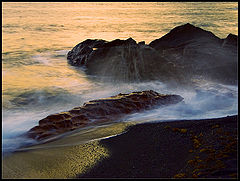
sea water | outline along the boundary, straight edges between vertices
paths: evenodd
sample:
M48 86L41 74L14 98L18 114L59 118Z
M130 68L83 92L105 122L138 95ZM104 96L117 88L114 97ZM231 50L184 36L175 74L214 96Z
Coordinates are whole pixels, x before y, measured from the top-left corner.
M126 39L131 37L137 41L144 41L148 44L152 41L163 36L176 26L189 23L212 32L220 38L226 38L229 33L238 35L238 2L213 2L209 3L195 2L107 2L80 2L2 2L2 131L3 151L12 151L23 144L33 141L22 139L20 135L37 125L39 120L51 114L69 110L90 100L112 96L121 93L126 93L151 89L160 93L173 94L179 94L184 98L184 102L174 105L134 114L127 116L123 121L163 121L170 120L211 118L237 114L238 110L238 87L215 83L204 80L199 80L191 87L170 87L158 81L153 81L134 83L127 83L105 82L100 79L85 74L84 69L71 66L67 63L66 54L77 44L87 39L102 39L110 41L116 39Z

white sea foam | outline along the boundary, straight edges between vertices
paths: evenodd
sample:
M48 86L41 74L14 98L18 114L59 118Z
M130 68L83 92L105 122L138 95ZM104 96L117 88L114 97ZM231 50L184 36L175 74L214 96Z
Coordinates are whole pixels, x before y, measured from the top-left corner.
M226 116L238 113L238 87L222 85L212 82L199 80L190 87L172 87L165 85L158 81L134 83L115 83L100 81L99 77L87 76L82 69L72 67L67 64L66 55L76 44L87 39L104 39L110 41L116 39L126 39L131 37L138 42L143 41L148 43L163 36L176 26L189 23L212 32L221 38L225 38L229 33L238 34L238 3L187 3L183 2L175 3L168 2L130 3L121 2L117 3L66 3L50 4L49 8L43 3L7 3L3 4L2 56L3 62L2 78L3 92L2 96L3 102L2 113L2 132L3 146L12 150L28 140L22 139L19 136L35 125L41 119L51 114L72 109L90 100L112 96L120 93L126 93L151 89L160 93L169 94L179 94L184 98L184 102L178 104L134 114L127 117L124 121L159 121L179 119L195 119ZM41 24L44 31L40 31ZM48 92L49 88L52 92Z

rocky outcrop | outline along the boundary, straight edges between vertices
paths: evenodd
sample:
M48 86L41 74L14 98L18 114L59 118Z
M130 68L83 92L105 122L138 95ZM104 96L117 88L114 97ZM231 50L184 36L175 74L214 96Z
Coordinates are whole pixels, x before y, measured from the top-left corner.
M221 39L214 35L213 33L187 23L187 24L176 27L168 33L162 37L153 41L148 45L143 42L138 43L131 38L124 40L117 39L110 42L103 40L87 40L74 47L67 55L68 62L72 65L77 66L86 66L86 73L99 76L100 77L109 77L113 80L133 81L152 80L156 79L165 82L169 82L173 81L178 82L187 82L196 77L200 77L206 79L210 79L224 83L231 84L237 84L237 44L238 36L230 34L225 39Z
M105 43L107 41L101 40L94 40L88 39L81 43L80 43L73 48L70 52L68 52L67 56L68 62L72 65L76 66L85 65L86 61L87 61L89 56L93 51L94 48L97 48Z
M95 100L87 102L83 106L75 108L66 112L50 115L43 119L39 121L39 125L34 127L27 132L27 136L36 140L42 140L65 132L92 125L96 125L100 123L110 122L119 119L128 114L145 110L158 106L164 105L175 104L183 100L182 96L176 95L163 95L151 90L147 91L135 92L128 94L120 94L108 98Z
M237 35L229 34L226 38L226 40L225 38L222 44L222 47L228 47L234 50L237 50L238 42L238 36Z
M194 40L198 40L203 39L206 41L213 41L220 44L222 43L222 40L214 35L212 32L206 31L198 27L196 27L188 23L187 24L180 26L176 27L173 29L168 33L162 37L151 42L149 45L157 50L165 50L165 49L181 47L185 46L190 43Z
M149 45L155 49L166 59L170 62L175 65L176 69L185 77L193 78L196 76L200 76L205 79L209 79L220 82L230 84L237 84L237 42L238 36L230 34L226 39L221 39L214 35L213 33L194 26L188 23L184 25L176 27L164 36L156 40L152 41Z
M79 44L75 47L69 52L67 57L68 61L71 65L82 66L86 66L86 72L91 75L97 75L103 77L121 81L137 81L142 80L157 79L160 75L162 79L170 79L172 72L170 72L172 65L167 62L164 58L160 56L158 52L153 48L149 46L145 45L145 43L141 42L137 44L137 42L131 38L125 40L121 40L117 39L109 42L102 40L87 40Z

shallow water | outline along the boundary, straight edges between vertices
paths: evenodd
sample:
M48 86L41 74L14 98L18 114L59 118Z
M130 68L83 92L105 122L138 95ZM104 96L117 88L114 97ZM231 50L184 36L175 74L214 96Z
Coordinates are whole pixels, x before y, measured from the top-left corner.
M22 145L32 141L23 139L19 136L37 124L39 120L50 114L68 110L81 105L90 100L112 96L121 93L151 89L160 93L173 94L178 94L184 97L184 103L130 115L121 121L159 121L181 119L194 119L217 117L238 114L238 90L237 86L222 85L205 80L196 80L195 84L189 87L170 87L158 81L154 81L135 83L117 83L105 82L95 77L86 75L83 69L70 66L67 62L66 55L76 44L87 39L103 39L108 40L134 38L137 42L142 41L148 43L163 36L176 26L189 23L212 32L220 38L226 38L229 33L238 34L238 4L221 2L213 3L164 2L160 3L151 2L129 3L116 2L112 3L48 3L44 2L32 3L19 3L15 2L9 3L4 2L2 10L2 118L2 128L3 150L11 151Z

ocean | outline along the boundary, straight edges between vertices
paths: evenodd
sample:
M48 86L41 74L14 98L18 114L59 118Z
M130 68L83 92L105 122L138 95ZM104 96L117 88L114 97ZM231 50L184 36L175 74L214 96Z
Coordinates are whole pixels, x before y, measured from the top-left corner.
M21 135L37 124L39 120L51 114L69 110L91 100L108 97L121 93L126 93L151 89L160 93L182 95L184 102L174 105L130 115L123 121L157 121L211 118L237 114L238 110L238 87L233 85L226 85L199 79L193 87L170 87L159 81L153 81L133 83L121 83L105 82L86 74L84 69L71 66L67 62L66 54L77 44L87 39L103 39L109 41L116 39L126 39L131 37L138 42L143 41L148 43L163 36L176 26L189 23L212 32L220 38L226 38L229 33L238 35L238 2L233 2L104 2L6 2L2 2L2 143L3 152L13 151L20 146L30 142L32 140L21 139Z

